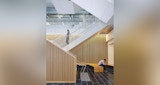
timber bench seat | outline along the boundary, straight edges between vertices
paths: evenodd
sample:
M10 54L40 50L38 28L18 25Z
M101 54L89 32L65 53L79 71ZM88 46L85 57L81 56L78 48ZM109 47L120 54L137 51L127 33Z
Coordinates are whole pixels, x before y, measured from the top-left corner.
M104 71L103 66L100 66L96 63L88 63L87 66L91 71L96 72L103 72ZM107 66L106 70L111 73L113 74L114 72L114 66L112 65L107 65Z
M103 70L104 70L102 66L100 66L96 63L88 63L87 65L89 68L90 69L94 72L103 72Z
M87 67L90 71L95 72L104 72L103 66L100 66L96 63L77 63L77 67L80 68L81 68L81 72L84 72ZM111 73L113 74L113 72L114 66L110 65L107 65L107 66L106 70Z
M90 70L94 72L103 72L103 67L98 65L97 63L77 63L77 66L79 68L80 66L82 72L84 72L86 67L89 68ZM84 68L84 66L87 66ZM84 69L83 68L84 68ZM83 70L82 69L83 69Z

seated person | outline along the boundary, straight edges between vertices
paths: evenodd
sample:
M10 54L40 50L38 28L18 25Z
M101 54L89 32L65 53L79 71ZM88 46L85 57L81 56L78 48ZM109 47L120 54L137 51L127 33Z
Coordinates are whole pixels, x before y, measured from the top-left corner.
M106 59L102 59L104 60L100 60L98 64L99 66L103 66L104 70L106 70L107 66L105 62L106 62Z

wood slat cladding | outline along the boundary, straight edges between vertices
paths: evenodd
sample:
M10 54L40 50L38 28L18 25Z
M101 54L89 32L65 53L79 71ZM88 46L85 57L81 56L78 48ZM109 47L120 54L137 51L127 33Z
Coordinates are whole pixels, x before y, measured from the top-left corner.
M46 82L49 83L64 83L62 82L71 83L76 82L76 57L68 52L66 52L63 50L59 48L59 47L47 40L47 58L46 58L47 60L46 73L47 71L46 76Z
M106 60L108 57L108 49L106 41L106 35L104 34L97 34L92 37L88 39L82 43L71 50L71 52L77 56L77 60L80 62L94 63L98 63L98 61L105 58Z
M66 36L66 34L58 34L54 35L46 35L46 39L51 40L53 40L61 36Z

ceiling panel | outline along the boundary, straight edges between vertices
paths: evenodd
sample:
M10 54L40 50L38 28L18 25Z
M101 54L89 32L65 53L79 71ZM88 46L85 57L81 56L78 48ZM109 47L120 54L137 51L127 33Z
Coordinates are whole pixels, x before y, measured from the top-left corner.
M73 4L71 1L67 0L51 0L58 14L75 14L75 13L74 9Z

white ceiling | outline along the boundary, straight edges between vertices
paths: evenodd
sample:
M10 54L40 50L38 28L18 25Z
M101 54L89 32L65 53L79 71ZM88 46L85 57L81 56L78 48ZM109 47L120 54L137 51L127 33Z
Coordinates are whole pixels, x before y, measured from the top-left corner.
M113 2L112 4L113 0L72 0L72 2L73 2L87 11L101 20L106 23L107 23L109 19L113 16Z
M46 3L52 3L51 0L46 0Z
M74 7L73 8L73 3L71 1L67 0L51 0L54 6L57 11L58 14L75 14Z

